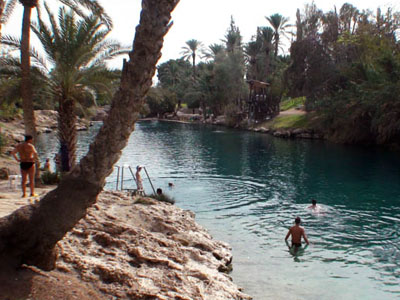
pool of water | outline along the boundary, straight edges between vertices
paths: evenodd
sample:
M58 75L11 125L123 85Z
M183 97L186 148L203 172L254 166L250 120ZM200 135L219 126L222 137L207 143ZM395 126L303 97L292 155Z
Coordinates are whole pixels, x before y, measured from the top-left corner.
M196 220L209 230L214 237L227 242L232 246L234 258L232 275L235 282L256 299L400 299L400 154L379 149L337 145L321 141L279 139L257 133L236 131L218 127L158 122L142 122L137 125L117 165L145 165L155 187L161 187L163 191L176 199L176 206L196 212ZM293 257L283 240L296 215L301 217L311 244ZM42 158L53 157L58 144L53 135L43 135L38 149ZM83 155L87 150L88 144L97 130L98 124L88 132L80 133L78 155ZM311 198L316 198L322 209L322 213L314 213L309 208ZM116 171L107 178L106 189L114 189L116 184ZM133 182L126 171L124 187L133 187ZM149 183L145 181L146 192L152 192ZM167 187L169 182L175 185L171 188Z

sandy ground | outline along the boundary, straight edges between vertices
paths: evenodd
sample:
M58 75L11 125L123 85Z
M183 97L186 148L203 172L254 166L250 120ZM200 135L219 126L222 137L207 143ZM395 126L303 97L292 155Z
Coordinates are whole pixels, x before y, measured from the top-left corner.
M54 188L54 186L46 186L38 188L35 188L35 193L39 195L38 197L30 197L22 198L22 191L20 181L20 179L14 181L6 180L0 180L0 217L4 217L20 207L26 205L33 203L48 192ZM7 156L2 156L0 159L0 168L4 168L4 167L9 169L10 174L15 175L19 175L19 167L17 162L13 159ZM27 196L30 192L29 187L27 187Z

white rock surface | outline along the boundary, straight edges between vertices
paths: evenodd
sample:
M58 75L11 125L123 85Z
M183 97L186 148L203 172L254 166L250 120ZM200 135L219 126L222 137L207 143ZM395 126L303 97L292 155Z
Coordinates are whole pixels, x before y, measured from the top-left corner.
M87 215L59 244L61 251L57 264L58 269L67 272L76 272L84 281L89 281L112 299L181 299L194 300L251 299L251 297L241 292L229 276L221 271L228 269L232 260L231 249L227 244L214 240L207 231L196 223L192 212L183 210L173 205L142 197L135 204L133 198L121 192L103 192L94 207L90 208Z

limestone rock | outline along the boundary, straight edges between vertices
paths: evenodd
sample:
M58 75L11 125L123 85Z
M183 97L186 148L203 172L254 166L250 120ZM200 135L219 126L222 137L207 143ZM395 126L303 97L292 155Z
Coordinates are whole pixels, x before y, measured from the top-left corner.
M88 210L88 214L59 244L61 251L56 268L65 272L75 272L85 281L90 281L97 289L114 298L123 299L191 299L196 300L211 299L215 300L252 299L247 295L242 293L225 272L230 270L232 259L231 249L227 244L214 240L207 231L195 222L193 213L179 208L173 205L149 199L135 202L131 197L119 192L103 192L99 197L96 205Z

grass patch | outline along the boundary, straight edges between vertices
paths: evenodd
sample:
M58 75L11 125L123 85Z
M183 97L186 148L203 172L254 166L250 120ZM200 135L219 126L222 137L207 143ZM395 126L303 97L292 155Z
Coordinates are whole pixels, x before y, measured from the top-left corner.
M281 102L280 106L280 110L283 111L285 111L294 108L301 107L305 104L306 98L307 97L299 97L297 98L290 98L285 100Z
M307 114L303 114L301 115L287 115L279 116L275 118L269 122L268 127L274 129L280 129L299 128L306 128L310 127L310 121L309 116L305 115Z

